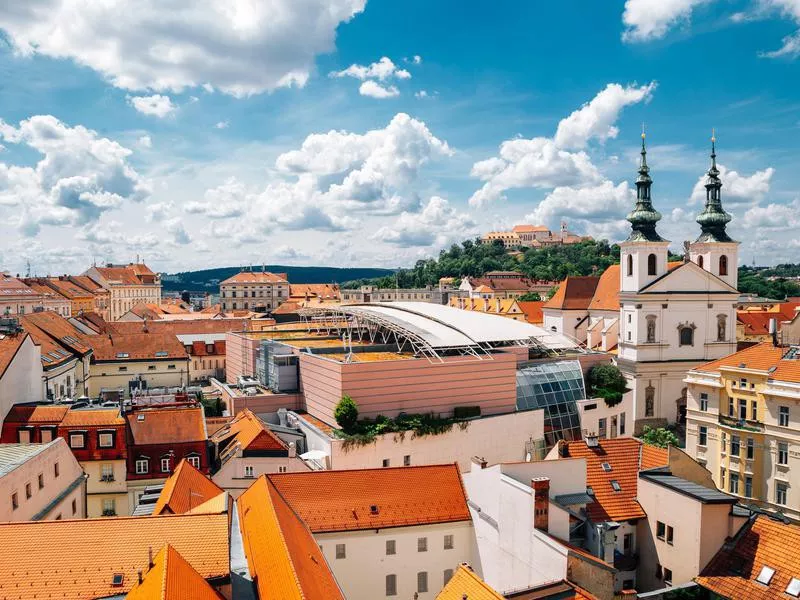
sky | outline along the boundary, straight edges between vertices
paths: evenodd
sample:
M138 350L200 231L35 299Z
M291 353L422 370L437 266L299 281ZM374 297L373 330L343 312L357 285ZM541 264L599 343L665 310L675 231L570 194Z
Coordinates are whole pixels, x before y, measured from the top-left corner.
M492 3L463 0L110 0L29 0L0 6L0 272L43 274L80 273L94 263L142 260L162 273L248 264L401 267L432 256L455 242L520 223L543 224L617 242L627 237L642 131L645 127L655 207L664 215L657 229L679 251L683 241L697 237L713 128L723 183L723 207L734 216L728 230L740 244L740 263L766 265L800 260L800 0L498 0Z

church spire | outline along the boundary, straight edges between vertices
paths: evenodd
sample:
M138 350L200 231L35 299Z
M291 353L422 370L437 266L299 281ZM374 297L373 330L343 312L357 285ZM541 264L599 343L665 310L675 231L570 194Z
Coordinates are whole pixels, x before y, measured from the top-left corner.
M696 220L701 226L701 233L696 242L729 242L733 241L726 232L726 226L733 217L722 208L721 197L721 190L722 184L716 162L715 139L714 131L712 129L711 166L708 171L705 185L706 191L705 209L697 216Z
M636 182L637 200L633 211L626 216L627 220L631 223L632 229L631 233L626 241L649 241L653 242L664 241L655 230L656 223L661 219L661 214L652 207L651 192L652 181L646 159L645 131L643 126L642 137L642 145L640 163Z

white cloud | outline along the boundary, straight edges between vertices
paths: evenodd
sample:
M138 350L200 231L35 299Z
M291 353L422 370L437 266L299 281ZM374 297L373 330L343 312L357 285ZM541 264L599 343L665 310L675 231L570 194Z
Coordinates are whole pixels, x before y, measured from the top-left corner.
M581 149L585 147L589 140L595 139L601 142L618 135L618 129L615 124L622 109L627 106L649 100L656 86L655 81L647 85L639 87L630 85L625 87L615 83L609 84L591 100L559 123L554 139L557 146L566 149Z
M129 102L137 111L150 116L155 116L159 118L163 118L177 110L177 106L173 104L170 97L165 95L156 94L151 96L134 96L128 98Z
M641 87L631 86L623 87L618 84L609 84L589 102L560 121L554 138L542 137L508 140L501 144L499 156L475 163L470 174L486 183L468 200L472 206L483 206L505 197L504 192L509 189L530 188L582 187L601 184L604 179L583 148L592 140L604 141L617 135L616 121L622 109L626 106L649 99L656 85L652 83Z
M382 227L372 235L372 239L382 241L402 247L425 246L443 246L454 241L460 241L472 234L476 233L476 223L469 215L459 212L449 204L447 199L437 196L433 196L419 213L403 212L393 224Z
M100 73L114 85L124 89L180 92L187 88L202 86L239 97L294 85L303 86L313 69L316 55L334 50L337 27L364 10L366 0L273 0L267 2L216 0L173 0L167 8L161 0L85 2L81 0L25 0L0 13L0 25L16 52L23 55L38 54L60 59L71 59Z
M245 185L234 178L230 178L223 184L215 188L207 190L202 201L189 201L183 206L186 212L192 214L200 214L213 219L222 219L240 217L245 214L248 202L251 196Z
M755 205L760 203L769 191L772 177L775 171L772 167L757 171L748 177L736 171L731 170L720 164L718 167L723 185L722 190L722 198L723 206L732 207L743 205ZM706 175L700 176L694 187L690 199L691 204L699 204L705 202L706 192L704 185L706 181Z
M800 226L800 198L789 204L781 204L771 203L766 206L754 206L748 209L741 220L749 227L753 227L766 230L779 231L797 230Z
M380 99L390 98L399 96L399 91L397 87L392 85L392 86L385 87L371 80L367 80L360 85L359 90L359 95Z
M422 63L422 57L419 55L415 55L412 60L413 64L414 64L418 65Z
M420 99L429 97L428 91L424 90L420 90L414 93L415 97L420 98Z
M352 77L363 81L369 79L376 79L383 81L393 78L402 79L407 79L411 78L411 74L405 69L398 68L392 60L384 56L377 62L366 65L353 64L343 70L331 72L328 76L337 78L348 77Z
M306 258L309 256L293 247L288 245L280 245L272 252L272 256L276 259L287 260L296 260Z
M229 121L225 120L224 121L220 121L215 124L215 128L218 129L224 129L228 128L229 125Z
M785 37L782 40L782 45L778 50L762 53L761 55L767 58L778 58L782 57L795 58L800 56L800 31L798 31L793 34Z
M144 135L140 137L139 137L137 141L137 143L140 147L145 148L151 148L152 146L152 140L150 136L148 135Z
M615 186L611 181L605 181L596 186L579 188L565 187L557 187L541 201L533 212L525 216L525 222L548 225L552 228L556 228L561 220L575 218L605 222L614 220L623 215L633 207L635 199L635 193L625 181Z
M140 201L150 195L149 184L127 163L132 151L107 138L100 138L96 132L81 126L69 127L51 115L38 115L21 122L17 128L0 120L0 137L8 143L23 144L40 153L43 157L34 167L0 164L0 204L16 206L17 226L28 236L37 234L41 225L62 225L94 222L106 211L121 206L125 200Z
M708 3L713 0L626 0L622 21L626 28L623 34L623 40L630 42L643 42L664 37L670 29L689 20L694 9L700 5Z

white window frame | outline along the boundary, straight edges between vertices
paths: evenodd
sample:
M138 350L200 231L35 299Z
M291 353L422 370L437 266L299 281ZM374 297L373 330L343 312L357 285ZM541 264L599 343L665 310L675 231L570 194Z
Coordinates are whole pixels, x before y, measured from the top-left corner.
M171 462L169 457L162 457L160 460L160 464L161 472L164 473L169 473L170 471L170 462Z
M254 466L252 465L245 465L244 468L244 478L254 478Z
M98 432L98 448L114 448L114 432ZM109 444L104 444L103 439L106 438L109 440Z
M86 449L86 438L85 434L81 433L69 433L69 444L70 448L75 449ZM80 445L75 445L73 441L75 439L80 439Z
M200 456L196 455L190 455L186 457L187 462L191 465L197 469L200 469L201 462L200 461Z
M136 474L147 474L149 471L149 459L144 458L140 458L135 461L135 470ZM143 469L142 467L143 464Z

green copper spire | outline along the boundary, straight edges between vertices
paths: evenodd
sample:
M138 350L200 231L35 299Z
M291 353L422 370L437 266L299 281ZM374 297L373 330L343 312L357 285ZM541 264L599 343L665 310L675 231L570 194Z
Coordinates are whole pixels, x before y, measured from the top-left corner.
M637 201L634 210L625 217L631 223L632 231L626 241L646 241L655 242L664 241L655 230L656 223L661 219L661 214L653 208L651 197L651 190L652 180L649 174L649 168L646 161L645 134L643 129L642 136L642 144L640 166L638 171L639 175L636 181L637 193Z
M719 177L719 171L716 164L715 137L712 129L712 149L711 154L712 164L708 171L705 185L706 191L706 199L704 211L698 215L696 220L701 226L701 233L696 242L732 242L726 231L726 225L731 221L732 216L723 210L721 200L721 191L722 183Z

